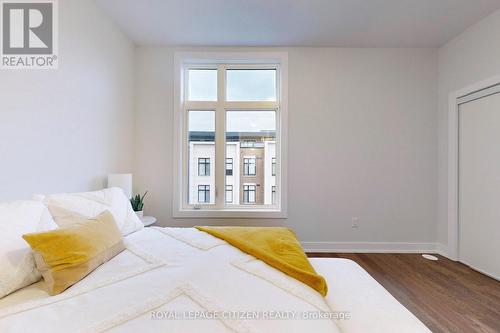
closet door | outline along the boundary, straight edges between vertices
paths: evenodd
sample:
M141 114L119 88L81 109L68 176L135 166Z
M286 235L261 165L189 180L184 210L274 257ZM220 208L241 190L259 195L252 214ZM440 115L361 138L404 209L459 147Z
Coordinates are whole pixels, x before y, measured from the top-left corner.
M470 101L459 106L459 257L462 262L486 274L500 279L500 93L497 93Z

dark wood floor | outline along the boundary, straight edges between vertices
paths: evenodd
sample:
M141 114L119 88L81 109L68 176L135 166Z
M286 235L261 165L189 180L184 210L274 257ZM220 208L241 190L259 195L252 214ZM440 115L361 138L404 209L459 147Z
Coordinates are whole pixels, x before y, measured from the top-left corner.
M479 273L462 264L447 259L438 255L439 261L430 261L423 258L418 254L343 254L307 253L311 257L332 257L347 258L355 261L390 292L395 298L414 314L431 330L436 333L441 332L477 332L500 333L500 282Z

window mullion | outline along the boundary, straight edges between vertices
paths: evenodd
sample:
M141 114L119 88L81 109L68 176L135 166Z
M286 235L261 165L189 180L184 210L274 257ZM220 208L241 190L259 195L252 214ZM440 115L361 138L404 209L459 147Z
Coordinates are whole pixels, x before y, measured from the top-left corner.
M225 105L227 109L236 110L271 110L278 109L279 107L279 102L268 101L256 102L243 102L240 101L236 102L226 102Z
M220 64L217 68L218 71L217 88L216 126L215 127L216 131L215 138L215 154L216 158L215 165L215 191L216 195L215 200L215 208L222 209L225 205L225 110L224 106L225 94L225 66Z

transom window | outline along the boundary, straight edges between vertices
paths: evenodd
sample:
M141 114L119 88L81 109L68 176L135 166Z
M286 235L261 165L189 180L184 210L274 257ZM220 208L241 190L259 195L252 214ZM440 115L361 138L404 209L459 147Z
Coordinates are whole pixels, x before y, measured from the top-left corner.
M205 57L198 59L183 56L175 62L180 74L178 92L179 108L176 115L177 132L180 139L179 170L178 174L181 179L176 180L178 194L180 199L175 208L178 216L240 216L253 217L252 212L259 212L254 217L282 217L282 192L275 190L283 188L282 183L282 125L285 118L282 107L283 97L282 66L286 60L285 55L279 54L274 61L237 60L228 62L217 60L212 63ZM225 214L206 214L202 212L225 212ZM185 213L190 210L194 213ZM243 214L237 212L249 212Z

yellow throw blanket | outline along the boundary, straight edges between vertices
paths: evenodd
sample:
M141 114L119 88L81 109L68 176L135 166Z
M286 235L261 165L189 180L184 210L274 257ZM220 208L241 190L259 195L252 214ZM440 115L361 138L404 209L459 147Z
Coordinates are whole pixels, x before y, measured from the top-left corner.
M244 252L251 255L290 276L304 283L319 292L321 295L326 296L327 292L327 285L325 279L316 273L303 250L293 231L287 228L275 227L226 227L196 226L198 230L206 232L229 243Z

